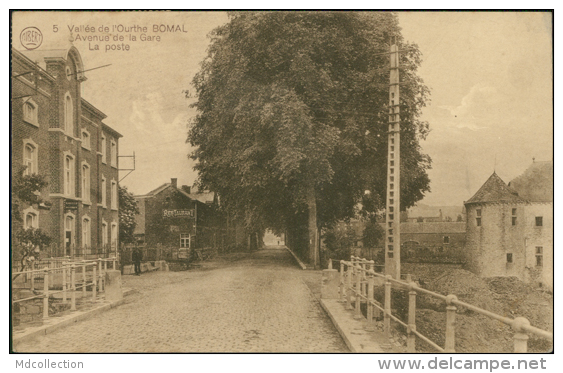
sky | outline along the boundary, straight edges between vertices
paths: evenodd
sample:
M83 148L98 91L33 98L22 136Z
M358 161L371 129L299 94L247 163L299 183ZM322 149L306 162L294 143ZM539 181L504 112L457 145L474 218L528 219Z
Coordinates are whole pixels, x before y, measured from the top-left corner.
M432 205L461 205L470 198L494 171L506 182L521 174L533 161L552 161L553 144L552 61L551 16L545 13L479 12L398 12L404 38L419 45L423 61L418 73L431 90L431 99L421 118L429 122L431 131L426 140L421 143L423 151L431 156L434 164L429 172L431 190L421 202ZM178 178L178 185L191 185L197 176L193 170L194 162L186 156L193 150L186 142L188 121L196 114L189 106L195 98L186 99L183 90L192 90L191 81L205 55L209 44L208 33L228 20L226 14L218 12L51 12L47 13L14 13L12 34L15 48L22 49L18 36L24 28L33 26L41 30L44 39L40 48L57 49L70 47L70 29L86 70L110 64L84 73L88 79L83 85L83 97L108 116L104 122L124 135L120 142L120 156L136 155L136 170L121 181L135 194L144 194L173 178ZM123 41L95 41L81 40L84 36L113 38L122 35ZM108 46L129 45L129 50L104 50ZM121 168L129 168L131 159L120 158ZM142 35L159 36L161 40L140 40ZM164 25L165 32L153 32L153 26ZM94 27L94 32L85 31L85 26ZM109 32L99 31L99 27L109 27ZM136 36L135 42L127 39L130 34Z

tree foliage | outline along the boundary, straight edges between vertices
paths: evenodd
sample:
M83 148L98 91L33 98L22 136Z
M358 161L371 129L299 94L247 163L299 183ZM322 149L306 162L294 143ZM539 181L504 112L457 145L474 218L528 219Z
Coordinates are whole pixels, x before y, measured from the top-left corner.
M327 226L338 220L353 216L360 201L364 213L373 213L385 206L388 108L388 42L393 35L397 36L401 49L409 49L401 56L401 122L402 209L411 206L429 190L426 170L431 166L429 157L421 153L419 142L428 133L428 124L419 120L420 111L427 99L428 91L416 73L421 56L416 45L405 43L400 34L397 17L391 13L361 12L246 12L230 14L230 22L214 30L208 53L193 81L197 98L197 113L187 139L197 150L190 156L196 160L200 186L218 192L225 207L240 217L253 229L271 228L277 232L285 230L296 214L309 212L309 228Z
M22 271L35 260L40 258L41 250L51 242L51 238L39 228L30 227L26 229L23 226L23 220L22 211L25 206L33 206L37 207L45 201L41 197L40 191L49 185L43 175L34 174L28 175L24 175L26 167L21 167L12 174L11 209L13 242L12 249L12 255L14 259L19 261L19 269Z
M135 215L139 213L137 202L131 193L126 189L128 188L119 186L118 192L119 196L119 233L120 241L126 243L130 243L134 242L134 231L136 227Z

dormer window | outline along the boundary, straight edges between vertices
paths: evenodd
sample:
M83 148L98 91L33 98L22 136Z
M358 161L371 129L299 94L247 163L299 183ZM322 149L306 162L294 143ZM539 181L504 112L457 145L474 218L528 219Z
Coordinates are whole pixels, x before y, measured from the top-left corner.
M23 120L26 122L35 126L38 126L38 108L34 101L30 99L23 104Z

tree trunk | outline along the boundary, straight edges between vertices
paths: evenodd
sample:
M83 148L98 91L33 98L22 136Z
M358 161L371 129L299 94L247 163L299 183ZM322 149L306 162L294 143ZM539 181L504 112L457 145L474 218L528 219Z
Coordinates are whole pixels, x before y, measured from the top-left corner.
M308 207L308 222L309 244L309 257L310 263L314 266L315 270L319 268L319 256L317 240L317 217L316 198L316 194L313 182L309 182L307 186L306 195L306 199Z

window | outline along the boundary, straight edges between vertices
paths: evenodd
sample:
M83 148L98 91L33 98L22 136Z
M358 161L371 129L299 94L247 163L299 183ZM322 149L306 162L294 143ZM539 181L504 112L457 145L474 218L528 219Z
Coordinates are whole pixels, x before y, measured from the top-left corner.
M516 215L517 213L517 208L512 208L512 215Z
M513 254L511 253L507 253L506 255L506 259L507 263L513 263Z
M541 267L543 266L543 247L539 246L536 246L536 255L535 253L536 259L536 266Z
M114 251L115 250L117 249L118 239L118 234L117 225L116 223L112 223L111 226L111 247Z
M69 93L67 92L65 96L64 103L64 127L65 133L69 136L73 136L73 106L72 99Z
M117 183L114 181L112 181L111 184L111 209L116 210L117 210L118 206L118 202Z
M108 244L108 226L106 222L102 222L102 228L101 232L102 236L102 244L105 250Z
M24 211L24 229L37 228L38 228L38 212L34 209L31 207Z
M101 145L102 163L104 163L104 165L107 161L107 149L106 138L104 134L102 134L101 139Z
M481 215L481 209L476 209L476 214L479 218Z
M67 214L65 218L65 252L68 257L69 255L70 257L72 248L74 245L74 219L73 215L69 214Z
M117 167L117 146L116 142L112 140L111 143L110 155L111 159L111 166L113 167Z
M74 162L74 158L70 155L66 155L64 159L64 194L68 196L74 196L75 192L74 183L74 168L75 170Z
M28 123L33 125L38 126L38 110L37 105L32 101L34 100L28 99L23 105L23 120Z
M106 208L107 206L107 184L106 179L103 175L102 177L101 184L101 201L102 207Z
M481 221L481 217L477 217L476 220L476 226L481 226L482 222Z
M512 219L512 226L515 226L517 222L517 217L513 216Z
M88 248L86 247L91 247L91 225L90 218L88 217L84 217L82 221L82 243L83 247Z
M180 234L180 248L190 248L190 235L188 234Z
M37 150L37 146L32 140L28 139L24 141L23 160L23 164L26 168L23 175L29 175L38 173L38 163Z
M90 202L90 168L88 164L84 162L82 166L82 198L83 202Z
M83 130L81 136L82 143L82 147L89 150L91 149L91 141L89 132L85 130Z
M445 244L449 244L450 242L450 237L448 236L444 236L443 239L443 243Z
M537 217L535 217L535 226L539 227L543 226L543 217L539 216Z

